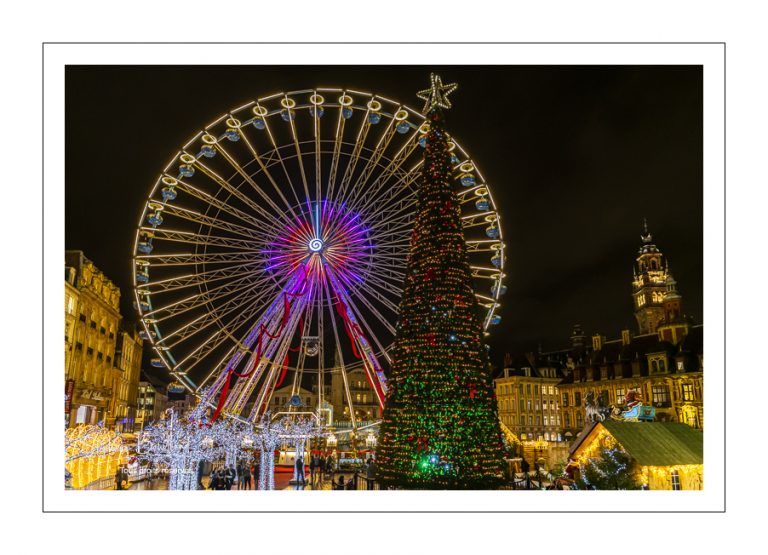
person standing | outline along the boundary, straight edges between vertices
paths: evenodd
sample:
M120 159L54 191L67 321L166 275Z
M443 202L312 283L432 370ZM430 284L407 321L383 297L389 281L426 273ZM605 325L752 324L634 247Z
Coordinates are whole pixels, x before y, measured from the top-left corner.
M237 489L239 490L244 489L244 482L243 478L244 468L242 462L238 462L236 469L236 473Z
M373 490L376 476L376 464L374 459L370 458L366 469L367 487L368 490Z
M249 467L247 464L242 466L242 471L241 482L243 490L251 490L251 475Z
M259 481L260 477L259 472L259 464L255 462L251 465L251 475L253 479L254 489L258 489L259 487Z
M310 469L310 483L313 488L315 484L315 480L316 460L317 460L315 455L311 455L309 467Z
M303 458L299 455L296 460L295 466L296 468L296 479L298 483L304 484L305 480L304 470L304 462Z
M320 454L317 459L318 463L319 481L321 488L324 482L325 465L325 461L321 454Z

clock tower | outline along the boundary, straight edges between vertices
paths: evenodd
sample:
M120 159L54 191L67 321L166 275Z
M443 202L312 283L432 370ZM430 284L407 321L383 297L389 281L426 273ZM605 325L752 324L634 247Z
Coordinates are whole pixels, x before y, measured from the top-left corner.
M666 285L668 270L665 258L653 242L652 236L648 231L647 224L644 220L644 228L641 237L642 244L639 249L634 268L632 290L633 303L640 334L656 333L659 322L663 320L665 315L664 298L667 291Z

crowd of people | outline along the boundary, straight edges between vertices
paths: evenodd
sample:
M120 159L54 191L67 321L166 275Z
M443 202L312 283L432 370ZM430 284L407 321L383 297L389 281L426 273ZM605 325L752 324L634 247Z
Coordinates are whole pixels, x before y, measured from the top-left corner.
M256 489L258 485L259 467L258 463L249 464L240 462L236 467L230 466L226 466L216 469L211 472L209 484L207 489L214 490L229 490L237 483L237 490L247 490ZM200 489L204 489L201 479L198 485Z
M295 463L295 470L296 482L302 486L309 485L314 489L324 489L324 485L329 482L332 490L352 490L357 488L353 476L335 475L335 462L331 455L311 454L308 465L309 471L309 481L306 480L305 470L307 465L303 457L298 457ZM235 484L237 490L258 489L259 471L259 465L256 461L252 464L239 462L236 466L223 466L215 469L211 472L207 490L231 490ZM365 463L364 473L367 480L367 489L373 489L376 477L376 461L370 456ZM206 489L202 481L202 473L198 474L198 485L200 489Z

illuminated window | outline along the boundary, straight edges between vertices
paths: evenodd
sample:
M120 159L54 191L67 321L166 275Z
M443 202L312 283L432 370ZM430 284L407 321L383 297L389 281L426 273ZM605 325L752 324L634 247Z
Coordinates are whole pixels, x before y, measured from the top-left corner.
M568 428L570 427L570 413L566 412L565 414L564 412L564 419L565 427Z
M547 415L546 414L543 418L544 427L549 425L549 420Z
M694 401L694 390L692 384L682 384L682 391L683 401Z
M625 400L625 389L623 388L616 388L616 400L617 404L624 404Z
M531 416L529 416L529 425L533 425L533 417Z
M652 388L653 405L657 407L670 407L670 397L669 390L668 386L664 385L654 385Z
M574 405L578 407L581 406L581 393L579 392L575 392L574 395Z
M581 412L577 412L576 416L576 420L577 428L581 428L582 426L582 416Z
M679 474L677 470L672 470L671 473L671 480L672 490L681 490L680 482L679 478Z
M569 396L567 392L564 392L563 395L563 407L568 407Z

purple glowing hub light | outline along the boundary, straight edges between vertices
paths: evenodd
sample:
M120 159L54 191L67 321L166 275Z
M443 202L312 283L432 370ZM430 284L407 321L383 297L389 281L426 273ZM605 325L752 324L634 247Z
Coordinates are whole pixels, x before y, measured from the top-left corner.
M360 215L349 210L344 205L326 201L321 201L301 206L296 220L291 224L280 229L263 253L267 256L266 270L288 276L292 275L305 263L311 268L308 274L310 279L319 279L327 272L336 276L341 283L348 285L362 282L365 271L370 264L369 256L373 247L368 236L369 229L361 221ZM317 257L318 265L313 263L313 257Z

